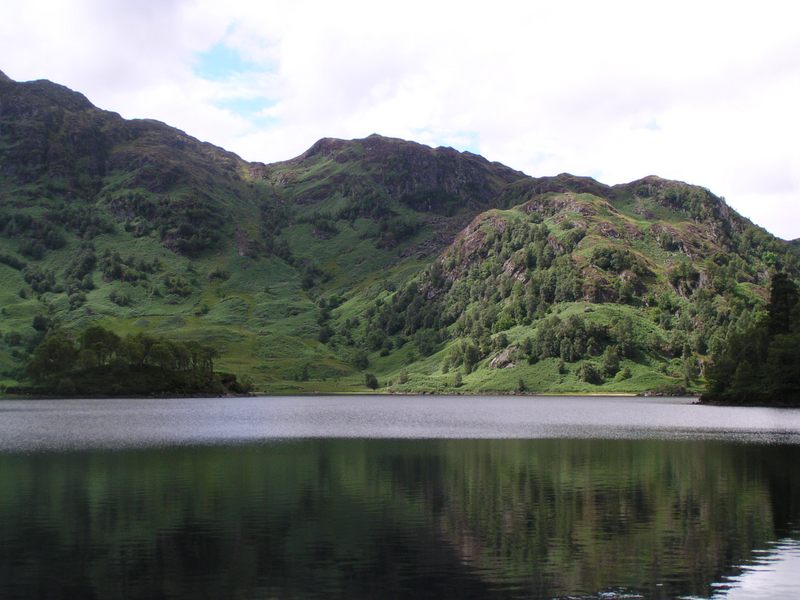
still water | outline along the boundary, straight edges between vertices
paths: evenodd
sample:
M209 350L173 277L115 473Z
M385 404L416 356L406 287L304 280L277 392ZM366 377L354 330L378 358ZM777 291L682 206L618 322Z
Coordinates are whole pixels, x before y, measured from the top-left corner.
M685 399L591 398L516 398L336 397L156 400L0 401L0 598L800 598L800 410L700 407Z

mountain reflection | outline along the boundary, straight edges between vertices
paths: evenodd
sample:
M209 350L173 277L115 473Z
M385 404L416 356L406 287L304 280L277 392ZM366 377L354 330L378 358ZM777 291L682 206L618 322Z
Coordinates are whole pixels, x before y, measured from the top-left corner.
M263 445L0 455L0 597L179 598L419 597L423 598L592 596L609 590L652 597L711 596L720 581L737 581L760 552L793 533L800 515L800 448L709 441L495 440L315 440Z

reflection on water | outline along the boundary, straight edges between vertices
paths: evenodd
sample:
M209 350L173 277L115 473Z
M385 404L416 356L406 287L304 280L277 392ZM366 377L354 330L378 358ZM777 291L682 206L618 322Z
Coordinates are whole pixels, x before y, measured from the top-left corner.
M0 598L466 598L597 597L605 593L653 598L725 596L800 597L797 525L800 521L800 446L747 444L716 440L395 440L323 439L246 445L11 453L0 454Z

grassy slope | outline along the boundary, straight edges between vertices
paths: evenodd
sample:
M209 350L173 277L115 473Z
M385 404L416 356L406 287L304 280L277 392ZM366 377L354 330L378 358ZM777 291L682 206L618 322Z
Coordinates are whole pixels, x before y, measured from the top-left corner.
M92 238L98 258L107 250L147 261L160 260L160 270L139 282L105 281L98 267L91 276L96 289L86 292L85 304L71 307L66 291L34 294L20 271L0 263L0 387L19 382L27 348L37 341L32 318L41 313L60 326L74 331L96 321L122 334L142 331L211 344L220 350L218 369L251 376L257 390L277 393L298 392L365 391L364 372L351 366L365 329L364 315L380 298L385 300L432 263L458 230L491 205L517 208L491 209L481 215L484 224L525 220L529 201L563 208L542 213L554 237L564 240L577 226L587 233L572 254L586 279L608 276L589 264L598 245L630 249L654 273L647 285L651 293L672 292L666 277L673 266L689 259L701 269L713 252L731 253L707 221L663 200L680 196L690 187L652 179L618 189L571 176L534 180L475 156L377 137L357 141L323 140L302 157L273 165L253 165L160 124L122 121L119 117L86 106L62 90L45 89L66 107L52 110L67 117L53 137L87 139L83 147L53 146L64 160L94 148L96 139L105 140L108 169L92 171L86 184L78 167L36 163L39 155L22 142L48 132L37 119L51 104L35 85L18 92L33 97L34 111L24 107L12 120L21 141L0 138L4 161L20 159L19 174L0 178L0 210L42 219L60 203L85 206L114 224L114 231ZM491 354L463 377L462 392L514 391L521 380L530 392L643 392L681 381L679 362L654 351L622 361L632 377L595 386L577 379L578 362L559 373L556 358L530 365L518 359L512 368L490 369ZM388 391L453 391L455 372L441 370L456 340L449 339L430 356L421 358L412 341L384 356L371 352L368 368ZM585 301L553 305L549 313L564 317L576 312L588 321L607 324L624 315L632 320L636 334L654 348L669 335L656 321L656 311L647 305L595 304L589 313ZM55 273L60 285L82 242L74 232L61 227L67 244L37 260L19 254L22 237L0 236L0 252ZM176 252L172 241L181 219L190 223L197 207L210 212L219 241L192 257ZM261 211L265 205L281 208L287 220L274 235L287 244L293 259L289 262L260 249L264 224ZM329 326L338 332L351 328L355 344L318 342L320 301L338 296L342 303L332 311ZM128 214L132 195L137 201L167 206L160 222L154 219L149 232L135 236L132 228L145 217ZM758 253L752 275L737 282L738 295L753 301L763 300L766 266ZM416 233L398 243L380 243L379 222L387 216L414 224ZM427 193L448 205L418 212L402 201L406 191ZM539 323L515 326L505 332L512 346L535 334ZM189 285L186 297L168 293L164 278L180 278ZM303 287L303 265L313 265L323 273L308 290ZM336 232L320 235L313 223L321 216L332 221ZM676 240L676 248L666 249L655 238L664 229ZM112 291L131 297L130 306L119 306L109 299ZM691 305L691 299L677 297L682 308ZM698 391L703 380L696 379L691 387Z
M165 249L154 236L136 238L122 229L93 239L98 256L107 248L150 260L157 257L163 265L162 272L150 278L156 282L165 276L183 276L193 287L186 299L155 294L141 285L121 282L104 282L97 272L93 277L97 289L88 293L85 306L71 311L65 294L45 293L40 299L19 297L16 291L26 287L19 271L1 264L3 333L18 331L25 337L36 334L30 326L33 316L41 312L67 328L78 329L95 320L121 333L145 331L212 344L220 350L219 369L252 376L258 390L274 392L364 391L364 375L349 364L356 349L344 346L330 347L318 341L318 298L338 294L346 301L333 312L333 327L345 327L346 320L363 314L378 296L389 297L388 284L401 285L429 262L415 257L398 260L398 256L432 234L426 227L395 250L378 249L373 239L366 237L375 224L366 218L336 223L339 231L329 239L316 238L309 223L296 223L282 232L296 258L312 260L331 278L309 290L302 289L298 270L277 257L239 257L235 243L229 242L213 252L191 260ZM678 363L653 355L621 363L633 373L631 378L595 386L576 379L577 364L568 365L567 373L558 373L558 360L550 359L531 365L519 360L513 368L491 369L486 358L473 373L463 376L462 392L515 391L521 379L530 392L642 392L680 381ZM559 212L544 221L558 238L566 233L565 223L579 222L588 232L574 253L577 262L587 261L596 245L616 245L634 250L653 271L661 287L668 268L684 256L661 249L647 234L654 221L653 214L644 219L629 200L613 207L602 199L586 194L576 196L579 204L593 209L589 217L576 212ZM383 357L371 352L369 368L390 391L453 391L454 372L441 372L452 341L430 357L420 358L412 343ZM608 323L613 315L631 317L637 332L655 339L666 335L646 308L613 304L595 305L592 313L585 313L585 303L554 306L550 313L565 316L578 311L589 321ZM62 272L80 243L70 235L66 248L48 253L39 265ZM0 367L4 384L14 383L19 361L12 356L16 348L5 342L0 348ZM677 231L684 231L692 224L674 210L662 209L655 222L668 224ZM536 331L536 325L517 326L506 332L512 346ZM642 238L614 240L603 234L609 225L618 231L642 231ZM108 299L113 289L131 296L133 305L121 308ZM489 211L493 219L524 219L518 209ZM10 239L0 242L1 251L14 254L16 246ZM218 269L230 274L226 280L209 280L209 274ZM743 284L743 291L763 296L763 287ZM296 381L305 367L309 370L309 381ZM698 378L692 387L697 391L702 383Z
M71 310L65 293L45 293L38 299L31 293L20 272L0 263L0 300L2 304L2 334L17 332L23 336L22 344L36 333L31 326L34 315L42 313L65 328L77 330L96 321L122 334L145 331L183 340L197 340L219 348L221 356L217 363L220 370L251 375L258 389L301 390L312 385L296 386L292 379L310 364L313 379L334 379L351 370L338 354L317 341L317 295L347 292L353 298L348 305L358 311L358 291L385 284L387 268L397 264L397 252L377 249L373 241L359 237L371 223L358 220L353 227L343 226L339 234L328 240L314 239L307 224L292 225L284 234L297 258L310 258L333 278L313 290L302 290L300 272L279 258L238 256L236 245L229 242L213 252L190 260L163 247L155 235L137 238L118 227L116 233L99 235L93 241L98 257L107 249L146 260L159 259L163 269L148 279L161 294L138 283L105 282L97 271L92 275L96 288L88 293L84 306ZM50 252L39 262L18 255L15 240L0 240L1 251L61 275L82 242L68 233L66 247ZM4 386L17 383L20 361L11 355L24 349L6 342L0 342L0 376ZM193 288L186 298L164 294L159 281L168 276L183 277ZM412 258L395 268L395 279L415 271L419 261ZM108 299L114 289L131 297L131 306L118 306ZM211 280L208 275L217 269L230 274L226 280ZM411 245L427 234L423 231L407 243ZM27 289L29 298L19 298L18 290Z
M70 311L65 294L45 293L40 300L19 298L16 291L26 286L19 272L0 264L3 304L3 334L14 330L31 337L35 333L30 326L33 316L41 312L67 328L78 329L95 320L121 333L144 331L212 344L220 350L219 369L251 376L258 390L276 393L352 391L366 391L363 373L350 365L355 348L344 346L332 347L318 342L318 299L335 294L344 296L344 303L333 311L332 326L345 327L346 320L363 314L377 297L389 297L386 287L401 285L429 262L415 257L398 261L398 256L431 233L424 229L396 250L377 249L374 240L363 237L374 224L366 219L338 223L339 232L329 239L315 238L308 223L297 223L283 233L295 257L310 259L332 277L309 290L302 290L299 271L279 258L238 256L236 245L230 242L213 252L192 260L165 249L154 236L137 239L119 227L115 233L98 236L94 241L98 255L107 248L146 259L160 258L164 270L150 278L156 281L168 275L181 276L192 284L192 293L185 298L155 295L140 285L121 282L104 282L98 273L93 274L97 288L88 293L85 306ZM490 369L490 357L480 362L474 372L464 375L460 393L513 392L522 380L530 392L642 392L681 382L679 363L653 354L621 363L630 369L633 377L596 386L580 381L575 374L580 363L567 365L567 373L559 373L557 359L548 359L532 365L520 360L512 368ZM628 225L645 233L654 221L640 217L625 204L613 208L603 199L580 194L579 203L590 206L597 212L589 217L575 213L559 213L545 220L557 237L565 233L564 222L581 219L588 233L574 253L577 261L586 260L597 245L619 245L633 249L653 269L662 285L666 270L682 256L663 250L646 236L629 242L609 240L600 230L608 224L621 231ZM452 341L428 357L420 357L412 342L384 357L371 352L367 371L374 373L386 390L401 392L453 392L454 372L441 372ZM608 324L614 316L630 316L639 335L662 339L667 333L655 325L648 308L611 304L593 305L593 312L585 312L586 302L557 305L550 312L563 317L578 311L587 320ZM70 236L66 248L48 253L41 265L61 272L80 242ZM14 348L5 343L0 351L3 384L15 383L14 369L20 364L12 355ZM506 332L512 346L536 331L536 325L514 327ZM664 211L659 217L679 231L691 225L674 212ZM107 298L113 289L128 294L134 301L131 307L119 307ZM524 214L516 209L490 211L493 218L520 219ZM213 270L225 270L230 276L223 281L208 279ZM1 250L14 253L14 244L4 239ZM297 381L305 367L309 372L309 381ZM763 287L749 285L752 292L763 295ZM698 392L703 380L694 380L693 389Z

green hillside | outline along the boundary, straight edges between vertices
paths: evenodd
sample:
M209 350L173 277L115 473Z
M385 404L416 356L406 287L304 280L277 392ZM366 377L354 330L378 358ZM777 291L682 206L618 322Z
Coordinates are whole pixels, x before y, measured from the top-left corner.
M100 325L122 335L141 333L185 343L198 342L218 350L217 368L252 380L257 391L279 393L367 391L368 380L384 392L627 392L700 390L708 358L731 336L746 330L763 311L771 271L782 270L797 277L800 247L776 238L742 218L705 188L652 177L614 187L573 175L535 178L472 154L373 135L361 140L322 139L297 158L269 165L249 162L156 121L127 119L96 108L82 95L47 81L17 83L0 74L0 387L28 384L25 367L38 343L57 331L76 338L91 325Z

